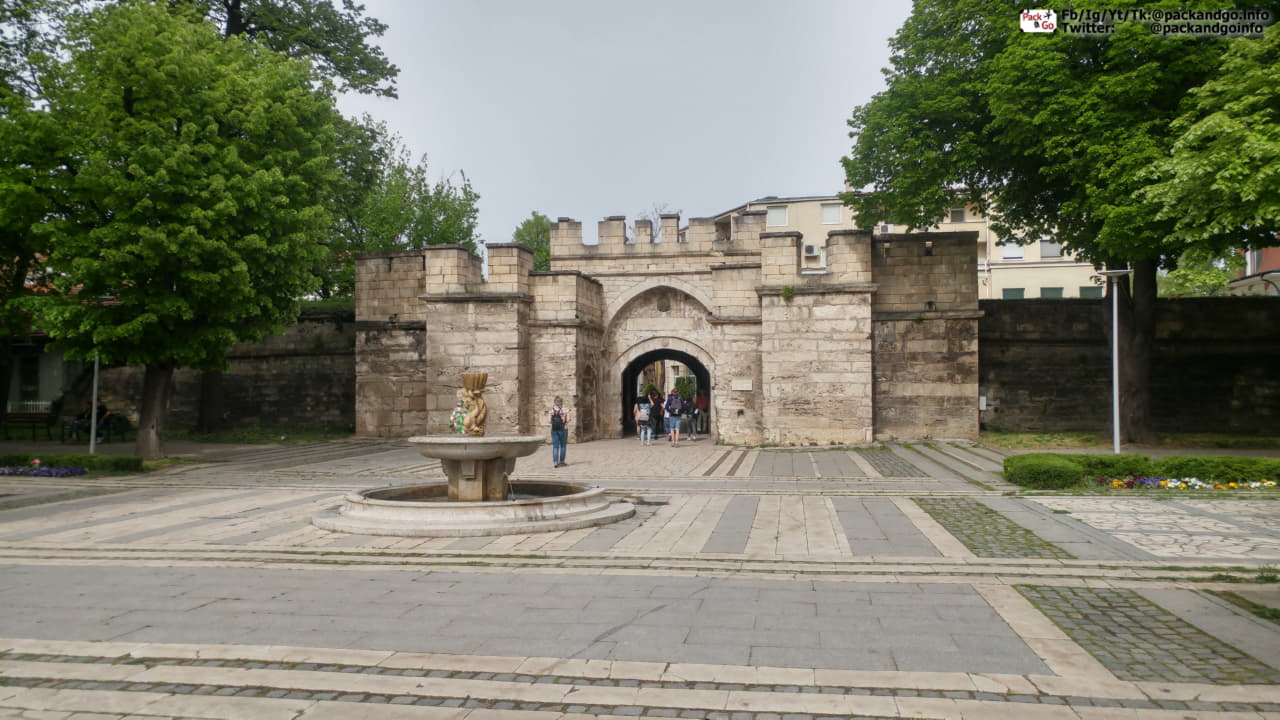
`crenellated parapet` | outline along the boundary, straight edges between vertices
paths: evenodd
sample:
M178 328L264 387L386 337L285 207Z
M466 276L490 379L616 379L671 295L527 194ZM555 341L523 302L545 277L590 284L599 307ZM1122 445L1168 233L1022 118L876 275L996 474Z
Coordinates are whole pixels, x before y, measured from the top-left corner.
M735 221L732 237L724 233L718 233L716 218L690 218L683 229L680 225L680 215L676 213L660 214L656 226L652 218L637 219L630 227L625 216L610 216L598 221L595 243L583 237L582 223L563 216L552 224L550 241L553 270L585 269L574 264L580 260L608 260L635 257L708 254L736 250L752 252L758 249L758 237L764 226L764 212L747 212L740 221Z
M480 291L484 283L480 258L469 253L465 248L455 245L437 245L424 248L425 263L424 274L424 294L430 295L451 294L467 294Z
M357 257L356 264L354 293L356 304L356 320L364 322L420 322L425 319L424 311L417 297L423 293L425 261L422 250L407 250L403 251L363 254Z

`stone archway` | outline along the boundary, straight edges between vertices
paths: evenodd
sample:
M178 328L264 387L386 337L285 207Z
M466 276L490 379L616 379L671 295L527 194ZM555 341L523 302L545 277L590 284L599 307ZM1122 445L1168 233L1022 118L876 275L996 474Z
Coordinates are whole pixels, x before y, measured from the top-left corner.
M709 411L714 414L714 395L712 391L715 369L710 353L700 346L680 338L668 337L656 337L642 341L620 353L610 367L606 382L615 383L612 388L605 388L607 397L600 408L618 408L617 416L608 420L612 428L611 436L617 437L634 434L634 423L631 417L631 409L636 397L635 381L639 370L651 362L667 359L674 360L690 368L697 379L698 387L706 391L709 399L713 404ZM714 438L714 424L708 428ZM664 395L671 388L663 388Z
M631 366L643 354L658 351L651 357L655 360L669 358L695 369L695 376L710 398L715 363L708 349L713 346L715 329L710 322L709 302L704 289L685 278L662 278L661 284L632 286L609 305L609 316L603 336L604 363L599 367L597 405L600 437L620 437L634 430L629 408L635 397L636 388L623 389L623 372L634 372L641 365Z
M638 376L643 369L652 363L664 360L673 360L682 364L689 368L695 377L698 390L710 397L711 379L710 371L694 356L684 352L668 348L660 348L643 353L627 364L621 374L621 398L622 402L620 419L623 437L635 435L637 431L633 420L632 409L638 397L637 386ZM664 397L671 387L661 389Z

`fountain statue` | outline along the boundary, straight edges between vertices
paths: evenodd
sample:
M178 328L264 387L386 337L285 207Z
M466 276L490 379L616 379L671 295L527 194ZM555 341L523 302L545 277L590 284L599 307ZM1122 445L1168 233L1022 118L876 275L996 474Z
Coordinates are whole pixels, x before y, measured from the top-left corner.
M319 528L362 534L420 536L456 536L513 534L567 530L616 521L634 515L634 507L625 501L608 499L602 488L558 481L510 481L517 459L534 453L546 441L542 435L486 437L488 409L482 394L487 390L487 373L464 372L460 402L450 419L454 435L415 436L408 439L424 457L439 459L448 482L360 491L348 494L342 507L317 513L311 520Z

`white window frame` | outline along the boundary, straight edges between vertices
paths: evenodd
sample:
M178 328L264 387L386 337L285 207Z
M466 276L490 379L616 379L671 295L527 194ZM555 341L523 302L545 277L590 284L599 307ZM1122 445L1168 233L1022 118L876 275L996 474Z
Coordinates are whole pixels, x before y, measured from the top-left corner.
M955 208L951 208L949 212L949 218L951 223L961 223L966 222L967 215L966 208L962 207ZM958 212L960 216L959 220L955 219Z
M770 206L766 206L766 227L783 227L788 225L788 206L784 205L774 205ZM776 222L780 214L781 222Z
M1001 244L1001 259L1006 261L1011 260L1022 260L1024 257L1024 251L1023 246L1012 242Z
M1101 298L1105 297L1104 289L1102 286L1094 285L1087 286L1079 286L1079 298Z
M1065 297L1065 287L1040 287L1040 298L1047 298L1056 299ZM1056 291L1056 294L1045 295L1046 291Z
M1025 288L1002 288L1001 295L1002 299L1025 299ZM1020 295L1017 297L1009 297L1008 293L1016 292Z
M821 222L825 225L836 225L842 223L842 204L838 203L824 203L820 205L821 211ZM829 217L829 210L834 210L834 220Z

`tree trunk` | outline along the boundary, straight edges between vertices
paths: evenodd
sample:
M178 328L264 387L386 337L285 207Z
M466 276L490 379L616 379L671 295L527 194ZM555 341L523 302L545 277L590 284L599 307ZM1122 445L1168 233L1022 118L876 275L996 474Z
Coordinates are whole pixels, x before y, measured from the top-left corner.
M161 444L163 428L167 413L172 378L174 370L173 366L159 366L148 364L145 368L143 394L136 444L136 453L144 459L156 459L161 457Z
M246 28L242 3L242 0L227 0L224 6L227 12L226 22L226 26L224 30L224 37L231 37L241 35L245 32Z
M219 371L206 371L201 374L200 398L197 422L197 431L203 434L211 434L221 429L223 412L223 373Z
M1131 279L1123 278L1113 286L1119 291L1120 305L1120 434L1123 442L1149 444L1158 441L1151 424L1150 409L1151 392L1150 381L1155 332L1156 286L1156 264L1153 259L1132 263L1133 271Z

